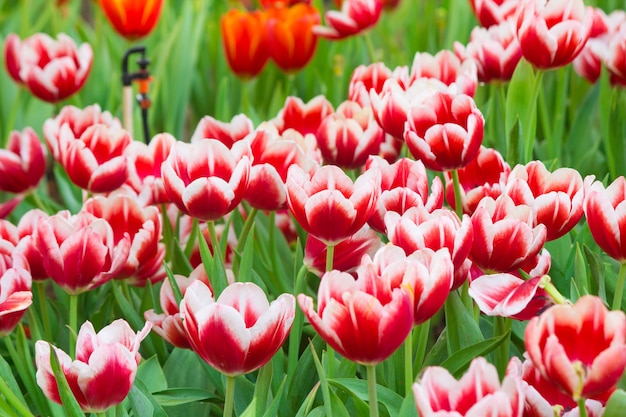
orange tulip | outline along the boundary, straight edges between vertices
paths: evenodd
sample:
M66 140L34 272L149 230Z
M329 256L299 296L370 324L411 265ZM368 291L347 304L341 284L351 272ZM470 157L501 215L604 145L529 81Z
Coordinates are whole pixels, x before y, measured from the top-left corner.
M128 39L135 39L143 37L150 33L158 21L163 5L163 0L99 0L100 4L106 15L108 20L119 34Z
M267 25L271 57L279 68L285 72L296 71L306 66L314 54L317 44L317 36L313 33L312 28L320 23L320 16L318 11L312 6L303 3L299 3L291 7L270 9L268 13L269 17Z
M254 77L260 73L267 62L269 58L267 35L265 26L267 21L267 16L264 12L258 11L244 11L236 9L232 9L222 16L221 21L221 25L222 39L225 53L231 70L238 76L244 78L249 78Z

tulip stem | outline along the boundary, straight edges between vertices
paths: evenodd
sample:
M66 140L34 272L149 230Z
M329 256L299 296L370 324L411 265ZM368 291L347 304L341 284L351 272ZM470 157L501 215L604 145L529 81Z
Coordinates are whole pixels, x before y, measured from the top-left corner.
M551 279L549 275L545 275L540 279L539 287L544 289L546 292L553 300L557 304L565 304L569 302L558 290L551 282Z
M233 265L233 271L237 273L240 260L248 237L254 223L254 220L258 211L256 208L252 208L249 212L239 236L236 249L234 254Z
M624 286L626 279L626 261L625 263L621 263L618 274L612 307L613 310L620 310L623 296Z
M327 245L326 261L325 270L327 272L331 271L333 269L334 253L335 246L333 245Z
M226 379L225 396L225 400L223 417L232 417L234 408L234 402L235 386L236 378L232 376L227 376Z
M41 318L42 318L44 335L46 341L52 341L52 330L50 324L50 320L46 301L45 288L45 281L37 281L35 284L39 305Z
M512 322L510 318L498 316L494 316L494 337L500 337L506 334L507 335L504 341L498 345L494 351L494 362L501 378L504 376L509 361L510 349L510 334L512 326Z
M77 317L78 313L77 309L78 299L78 294L70 294L69 297L69 344L70 358L75 359L76 338L77 332Z
M458 170L454 169L451 173L453 183L454 195L455 212L460 220L462 218L463 214L461 186L458 173Z
M379 415L377 395L376 384L376 372L375 365L366 365L367 372L368 390L369 405L370 413L370 417L378 417Z
M304 319L304 315L301 309L297 308L295 312L294 320L292 326L289 336L288 358L287 375L287 380L286 385L289 386L297 368L302 330ZM305 292L306 283L307 267L302 265L296 277L294 289L294 295L297 299L298 294Z
M405 390L405 395L408 395L410 393L412 385L414 381L413 374L413 333L415 329L413 329L406 338L404 342L404 356Z
M378 61L378 59L376 55L376 51L373 44L369 31L368 31L363 34L363 38L372 64Z
M327 354L328 364L328 377L332 379L335 375L335 353L332 347L328 346ZM334 245L327 245L326 262L325 270L328 272L332 270L333 268L334 251L335 247Z
M20 416L25 417L32 417L33 415L30 411L17 397L7 384L3 378L0 378L0 392L5 398L10 405L18 412Z
M587 417L587 411L585 402L586 402L584 397L583 397L578 400L579 416L580 417Z

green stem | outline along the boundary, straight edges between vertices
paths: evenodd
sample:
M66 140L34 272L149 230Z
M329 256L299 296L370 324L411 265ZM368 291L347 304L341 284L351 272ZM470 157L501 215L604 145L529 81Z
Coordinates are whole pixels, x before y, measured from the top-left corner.
M583 397L578 400L579 416L580 417L587 417L587 411L585 403L585 398Z
M624 287L626 279L626 263L621 263L618 274L614 296L612 306L612 310L620 310L623 296Z
M77 312L78 298L78 294L69 294L69 328L70 326L69 335L69 348L70 352L69 354L72 359L75 359L75 353L77 333L78 311Z
M378 59L376 55L376 53L371 37L369 30L362 35L362 36L364 40L368 53L371 63L374 63L378 61Z
M378 417L379 415L377 395L376 384L376 365L366 365L367 372L368 390L369 405L370 413L370 417Z
M405 396L408 396L411 391L412 385L414 381L413 370L413 332L416 330L413 328L410 334L406 338L404 342L404 364L405 386Z
M463 213L463 206L461 186L457 169L451 171L451 176L452 176L454 192L455 204L455 212L460 220L462 219Z
M335 352L329 345L328 348L327 354L328 362L328 377L332 379L335 375ZM326 261L326 265L325 269L327 272L331 271L333 267L334 249L334 245L327 245Z
M565 298L551 282L551 279L549 275L544 275L541 280L539 287L544 289L546 292L553 300L557 304L565 304L569 302L567 298Z
M224 262L224 258L221 253L221 249L214 222L212 221L207 221L206 223L208 228L212 247L214 256L212 257L217 261L222 263ZM201 232L199 232L198 236L202 236Z
M233 265L233 271L237 274L239 264L241 260L241 255L243 251L254 222L258 209L252 208L249 212L238 239L237 246L234 254Z
M303 323L304 321L304 314L298 307L295 312L295 316L289 336L288 358L287 377L286 385L288 388L297 367ZM296 297L305 290L306 284L307 267L302 265L296 277L294 289L294 296Z
M497 346L494 352L494 361L500 376L503 377L505 373L509 361L510 347L510 331L512 326L512 322L510 318L498 316L494 316L494 336L498 337L508 333L508 337L501 343Z
M232 417L234 408L234 401L235 387L236 377L230 376L226 376L225 399L223 417Z
M333 245L327 245L326 261L325 270L327 272L331 271L333 269L334 253L335 246Z
M412 342L417 345L417 348L413 365L413 376L417 370L418 373L422 368L424 360L426 353L427 346L430 334L430 319L417 326L417 332L413 331L413 336L416 340L417 343Z
M17 397L6 383L3 378L0 378L0 392L5 398L10 405L23 417L32 417L33 415L30 411Z
M499 106L500 113L498 123L499 121L500 130L497 134L498 141L499 145L499 149L502 155L508 155L508 145L506 128L505 124L506 118L506 88L504 83L500 83L496 87L500 105Z
M541 88L544 71L538 70L535 75L532 90L532 100L529 104L529 110L526 119L522 128L524 152L524 159L521 163L528 163L532 158L532 154L534 147L534 139L536 135L537 117L537 102L540 88ZM531 128L531 124L535 125ZM533 119L535 123L532 123Z
M95 413L97 417L106 417L106 413L104 412L97 412L99 413Z
M49 312L47 307L45 291L45 281L36 281L35 285L40 311L41 319L43 323L44 336L46 341L52 341L52 330L50 322Z

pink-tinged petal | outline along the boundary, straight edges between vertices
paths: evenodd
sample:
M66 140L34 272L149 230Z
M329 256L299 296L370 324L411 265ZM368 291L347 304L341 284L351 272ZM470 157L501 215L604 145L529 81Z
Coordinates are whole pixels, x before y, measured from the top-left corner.
M35 343L36 365L37 366L36 379L37 383L47 397L60 405L61 401L56 380L50 362L51 345L43 340L39 340ZM62 369L66 376L69 372L72 362L71 358L64 352L52 346Z
M502 274L484 275L470 282L469 295L474 299L482 312L488 315L495 315L505 317L514 317L527 308L537 293L540 283L541 277L536 277L526 281L510 274L506 273Z
M454 378L445 368L437 367L428 367L424 372L419 382L413 385L413 390L415 397L416 405L420 415L428 416L438 411L451 411L450 398L451 388L456 386L457 382Z
M269 308L269 304L266 296L262 289L256 285L251 283L237 282L226 287L216 302L220 304L231 306L240 313L247 328L253 327L257 321Z
M153 310L144 311L144 319L153 325L152 330L158 335L169 343L181 349L192 349L184 330L183 321L179 313L173 315L161 314L156 314Z
M461 378L456 385L455 390L450 393L450 404L451 408L463 414L472 408L472 406L486 396L496 391L500 388L500 383L497 371L494 366L490 364L483 358L478 358L472 361L468 370Z
M82 324L77 337L76 346L76 359L83 362L87 363L90 357L94 350L98 347L99 343L97 335L95 330L91 322L87 321Z

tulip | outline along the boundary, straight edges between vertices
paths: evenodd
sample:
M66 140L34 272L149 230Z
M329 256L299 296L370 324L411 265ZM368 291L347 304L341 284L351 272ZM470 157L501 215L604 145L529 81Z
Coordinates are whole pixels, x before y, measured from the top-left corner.
M453 91L473 97L478 82L477 75L477 68L474 60L472 59L462 61L451 51L447 50L443 50L434 55L427 53L416 53L410 70L410 74L409 83L411 84L421 78L438 80L447 86L454 87Z
M379 95L382 91L383 87L386 80L393 77L393 72L382 62L377 62L367 66L361 65L354 69L350 81L348 99L356 101L363 106L369 103L369 94L372 89Z
M341 5L341 11L332 10L325 13L325 19L328 26L317 26L313 28L314 33L319 36L329 39L334 40L342 39L359 34L373 26L377 23L382 13L383 4L382 0L344 0Z
M482 143L484 132L484 118L471 97L464 95L457 95L445 93L435 93L422 103L411 108L404 134L404 138L411 153L416 159L421 159L427 168L438 171L458 169L467 165L476 157Z
M92 324L88 321L81 326L76 343L76 359L74 360L62 350L42 340L37 341L35 345L37 370L36 375L37 383L47 397L58 404L62 404L57 383L50 362L50 356L52 352L56 355L63 373L75 398L84 412L100 413L122 402L128 394L133 385L140 359L139 352L140 342L147 336L151 328L151 323L146 323L141 331L135 333L124 320L118 319L96 333Z
M590 7L586 8L582 0L525 0L520 5L520 9L517 19L517 35L524 58L535 67L543 70L561 67L566 65L573 61L582 50L589 36L593 22L593 13Z
M368 220L369 226L382 233L388 232L383 219L388 211L392 211L401 215L414 206L423 206L430 212L443 207L443 187L439 177L434 177L432 182L431 189L429 194L428 179L426 169L421 161L415 161L405 158L391 164L379 157L372 157L367 161L366 168L376 166L381 172L381 194L378 200L376 210Z
M228 63L232 71L238 76L245 79L257 76L263 69L269 58L269 46L267 34L265 27L267 23L267 13L260 11L247 12L236 9L231 9L221 17L221 26L222 40Z
M111 225L113 232L114 245L118 245L121 241L130 237L130 250L126 264L117 272L117 278L127 278L131 284L142 286L148 281L155 283L165 278L165 272L162 265L165 255L165 244L161 242L162 236L161 215L157 207L153 206L142 207L135 198L123 195L114 195L107 197L93 197L84 203L83 210L105 220Z
M611 84L626 87L626 21L625 19L609 36L608 44L606 47L606 51L603 51L603 60L610 75Z
M554 306L544 312L541 316L533 318L528 324L525 331L525 344L529 357L542 376L576 401L582 398L594 399L614 390L626 366L626 314L621 311L608 311L601 299L595 296L587 295L580 298L574 305L562 304Z
M282 294L270 304L262 289L252 282L238 282L228 285L216 301L209 287L197 279L188 287L180 306L180 311L187 337L193 349L202 359L222 373L230 377L249 373L265 365L280 348L288 334L292 324L295 312L295 298L289 294Z
M290 128L295 130L304 135L316 133L322 120L335 110L332 105L325 96L321 95L315 97L305 104L300 98L292 96L287 97L284 105L277 117L273 122L281 133Z
M31 290L32 280L28 263L26 259L20 252L16 250L13 242L0 237L0 338L10 334L20 321L28 308L32 303L32 294Z
M41 218L37 222L33 237L33 244L43 256L43 265L48 276L70 295L76 295L102 285L115 277L124 266L128 257L131 244L130 238L127 234L115 246L113 229L106 220L97 218L90 213L82 211L75 215L71 215L65 210L47 218Z
M116 31L122 36L128 39L132 40L144 37L152 31L159 19L163 5L163 0L99 0L100 5L105 13L107 18Z
M516 16L520 2L519 0L470 0L470 5L477 19L482 26L486 28L500 24L505 21Z
M474 236L470 219L467 215L461 220L451 211L447 209L436 209L430 212L419 205L409 209L401 215L393 211L386 213L385 220L389 241L403 249L406 254L411 254L418 250L428 248L435 251L446 247L452 256L454 268L454 280L452 288L456 289L464 283L468 276L471 264L468 258L471 250Z
M108 111L102 111L98 103L81 109L74 106L64 106L56 117L47 119L44 123L43 128L44 138L51 153L55 160L59 161L59 143L62 125L67 124L72 133L75 138L80 138L87 129L93 125L98 124L102 124L114 129L121 129L121 122Z
M16 242L16 249L25 256L29 265L32 279L35 281L42 281L48 278L48 276L43 265L43 257L34 243L33 236L38 222L40 218L47 218L48 214L38 209L31 209L22 215L19 221L16 229L18 234L18 242Z
M220 141L230 148L236 142L243 139L248 135L253 132L254 128L252 121L244 114L238 114L233 117L230 122L222 122L210 116L204 116L197 125L191 138L190 142L196 142L202 139L216 139Z
M513 375L507 375L500 384L496 368L481 357L473 359L467 372L462 376L460 380L456 380L446 369L438 366L428 367L424 372L419 382L413 385L416 406L420 417L453 416L481 416L496 415L500 417L522 417L524 408L524 398L521 379Z
M413 301L411 292L406 283L394 281L387 275L379 276L375 273L367 273L364 268L357 269L357 281L350 274L334 270L326 273L322 276L317 297L317 312L315 311L312 298L300 293L297 298L300 307L317 333L335 350L344 357L357 363L370 366L378 364L390 356L401 345L413 326Z
M465 47L456 41L454 48L456 55L463 60L472 59L476 64L478 81L486 83L494 81L509 81L512 77L514 71L522 56L522 52L515 33L515 28L512 20L508 20L496 25L492 26L487 29L478 27L474 28L471 33L469 43Z
M84 84L90 72L93 58L93 52L91 46L86 43L81 44L78 48L72 38L64 34L59 34L56 41L45 33L38 33L22 41L16 34L8 34L5 43L5 63L10 76L17 82L26 86L33 95L44 101L55 103L65 99L77 92Z
M45 149L41 143L35 131L31 128L26 128L22 132L16 131L11 132L6 149L0 149L0 190L12 193L22 193L35 188L42 178L45 172L46 163L45 156Z
M214 139L204 139L191 144L178 142L174 145L168 157L162 165L162 174L165 190L174 204L184 213L202 220L216 220L232 211L243 199L248 182L250 168L249 147L248 143L240 141L236 143L231 150L218 140Z
M380 190L380 171L373 169L369 169L359 176L354 183L338 166L328 165L319 168L311 177L299 167L294 165L289 169L287 181L287 202L290 210L301 227L315 237L328 245L334 245L356 233L366 222L376 208L376 204Z
M126 148L132 140L128 132L122 129L113 128L100 124L92 125L85 130L80 137L76 137L69 126L65 124L61 126L59 134L58 161L66 171L71 181L82 189L95 193L101 193L110 192L122 186L128 179L128 160L124 153Z
M167 203L171 202L165 190L161 173L161 167L163 163L167 158L176 140L173 136L167 133L163 133L155 136L150 140L149 144L139 141L133 141L124 149L124 154L128 159L128 178L126 183L137 193L138 199L146 205Z
M486 273L511 272L534 260L541 250L545 242L547 232L545 226L541 224L535 226L531 209L526 205L515 205L512 199L507 195L502 195L495 200L489 197L484 197L471 217L471 221L474 233L474 243L471 250L470 257L474 264Z
M317 37L313 32L313 27L321 22L319 13L315 7L302 3L298 3L290 7L268 9L267 31L271 58L282 71L290 73L304 68L313 57L317 44Z

